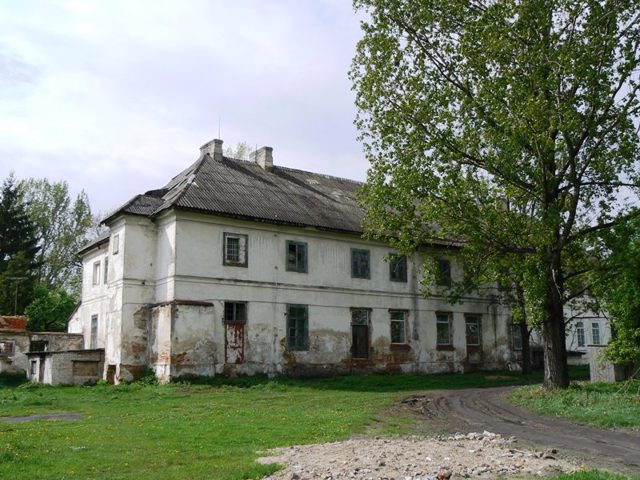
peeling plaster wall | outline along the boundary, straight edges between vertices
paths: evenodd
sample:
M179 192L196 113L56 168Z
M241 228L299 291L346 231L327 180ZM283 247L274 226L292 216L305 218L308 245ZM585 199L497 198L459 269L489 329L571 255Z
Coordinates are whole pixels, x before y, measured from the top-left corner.
M408 259L408 282L392 282L389 278L389 264L384 260L393 250L381 243L365 241L357 236L181 212L170 212L153 221L143 217L123 216L111 225L111 239L117 234L120 238L119 254L113 254L111 244L86 255L82 305L79 314L86 345L91 313L98 310L105 323L97 346L106 348L105 375L116 382L133 379L150 366L163 382L174 376L256 373L306 375L387 371L426 373L504 367L512 357L507 319L509 315L486 299L467 298L460 304L451 305L440 295L424 299L420 294L421 258ZM308 305L310 349L294 353L286 348L287 303ZM352 332L351 308L370 308L369 359L351 359ZM248 264L247 268L222 265L224 232L248 235ZM305 241L308 246L308 273L286 272L286 240ZM465 313L482 315L482 349L471 359L467 351L465 333ZM452 314L453 351L438 350L436 344L436 312L448 312ZM390 309L408 310L407 345L390 345ZM371 279L351 278L351 248L370 249ZM224 301L247 302L247 322L242 326L227 327L223 322ZM90 282L92 261L108 254L110 263L108 286L93 287ZM452 262L452 275L462 275L459 266ZM437 251L437 255L447 255L448 251Z
M312 230L260 224L193 214L178 213L176 231L175 298L211 302L215 305L214 333L216 373L234 374L271 373L307 374L363 372L374 371L435 372L504 367L511 358L510 333L507 322L508 313L484 299L468 298L462 304L450 305L444 298L432 297L426 300L419 295L420 259L412 259L408 265L408 283L390 282L389 265L384 259L392 250L383 244L364 241L356 236L340 235ZM244 362L231 364L225 361L224 326L222 316L225 300L248 302L247 322L244 328ZM286 304L303 304L309 307L310 349L304 352L291 352L286 349ZM351 308L371 308L370 357L368 361L351 360ZM248 267L224 266L222 261L224 232L248 235ZM482 319L482 347L474 365L468 361L465 332L465 314L480 314ZM286 240L305 241L308 245L308 273L287 272L285 268ZM409 349L390 345L390 326L389 309L409 310L407 330ZM436 344L436 312L450 312L453 316L453 351L438 351ZM351 279L351 248L369 249L371 253L371 279ZM453 275L462 275L459 266L453 263Z

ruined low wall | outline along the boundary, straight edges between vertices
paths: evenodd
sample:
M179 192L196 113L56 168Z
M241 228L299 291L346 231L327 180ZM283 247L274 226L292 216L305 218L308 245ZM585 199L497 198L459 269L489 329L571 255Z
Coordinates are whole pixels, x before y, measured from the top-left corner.
M29 365L27 376L30 381L51 385L83 385L96 382L102 378L104 366L104 349L95 350L76 350L68 351L28 353Z

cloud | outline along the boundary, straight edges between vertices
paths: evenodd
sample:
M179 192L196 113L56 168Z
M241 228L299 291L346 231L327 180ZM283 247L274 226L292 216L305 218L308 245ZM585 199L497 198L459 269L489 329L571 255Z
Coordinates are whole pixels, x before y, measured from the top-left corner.
M195 160L199 146L219 133L229 146L243 140L253 145L273 145L276 164L361 179L367 167L355 138L353 96L347 73L359 34L357 18L345 1L187 1L103 1L10 2L0 4L0 28L3 32L0 49L0 154L3 177L14 169L18 177L47 176L66 179L74 190L85 188L97 210L109 210L139 191L158 187Z

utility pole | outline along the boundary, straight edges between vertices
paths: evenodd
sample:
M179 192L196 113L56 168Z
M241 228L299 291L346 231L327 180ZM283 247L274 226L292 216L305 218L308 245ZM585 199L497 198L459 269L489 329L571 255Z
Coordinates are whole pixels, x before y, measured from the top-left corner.
M17 315L18 292L19 282L23 281L28 279L28 277L6 277L8 281L9 280L15 281L15 291L14 312L14 316Z

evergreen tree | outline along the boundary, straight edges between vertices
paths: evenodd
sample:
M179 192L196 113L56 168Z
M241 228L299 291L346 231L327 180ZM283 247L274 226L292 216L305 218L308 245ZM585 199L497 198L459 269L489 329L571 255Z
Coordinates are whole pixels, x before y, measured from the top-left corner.
M35 284L35 273L38 266L36 259L39 249L37 244L36 229L34 222L28 216L25 204L17 188L13 174L4 181L0 197L0 314L23 313L24 309L30 302Z

